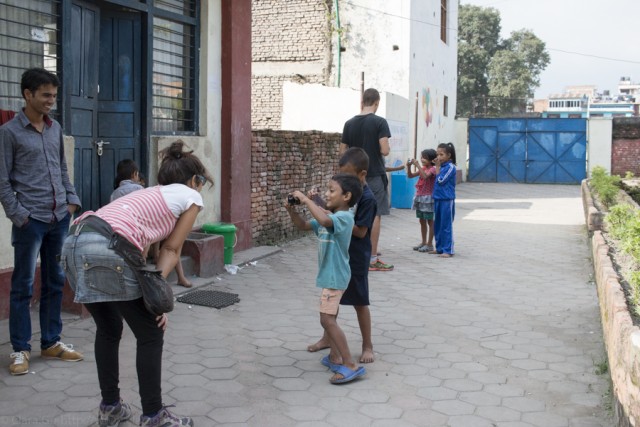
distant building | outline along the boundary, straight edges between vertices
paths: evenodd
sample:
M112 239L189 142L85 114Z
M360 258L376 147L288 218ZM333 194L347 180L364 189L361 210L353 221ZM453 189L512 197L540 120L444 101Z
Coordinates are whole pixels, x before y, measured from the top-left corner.
M601 117L630 117L639 115L640 84L632 83L630 77L622 77L619 83L617 95L611 95L609 91L605 90L599 93L595 85L567 86L562 94L550 95L548 100L537 100L535 104L535 111L541 111L542 117L553 118L578 118Z

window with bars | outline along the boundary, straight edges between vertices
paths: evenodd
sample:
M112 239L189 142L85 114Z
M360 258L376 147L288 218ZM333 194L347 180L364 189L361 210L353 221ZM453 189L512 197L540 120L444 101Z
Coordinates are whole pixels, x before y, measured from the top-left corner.
M441 39L443 42L447 43L447 0L441 0L441 14L440 18Z
M58 26L59 0L43 1L3 0L0 4L0 95L0 109L18 111L23 107L24 103L20 90L20 82L22 74L26 69L34 67L44 68L57 74L60 33Z
M195 82L196 52L196 29L192 19L180 20L179 14L186 18L193 18L196 14L196 0L158 0L154 2L156 8L173 12L165 17L156 15L153 19L153 106L152 111L154 132L195 132Z

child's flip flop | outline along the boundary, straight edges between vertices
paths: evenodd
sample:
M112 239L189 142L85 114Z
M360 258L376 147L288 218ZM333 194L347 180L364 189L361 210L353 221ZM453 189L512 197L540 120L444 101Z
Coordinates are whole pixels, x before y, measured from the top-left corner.
M321 359L321 364L326 367L330 369L331 371L336 372L336 371L340 365L333 364L330 360L330 358L328 354Z
M364 367L359 367L355 370L352 370L347 367L343 365L337 365L337 370L334 372L343 376L343 378L337 379L330 379L331 384L342 384L350 382L366 374L366 371Z

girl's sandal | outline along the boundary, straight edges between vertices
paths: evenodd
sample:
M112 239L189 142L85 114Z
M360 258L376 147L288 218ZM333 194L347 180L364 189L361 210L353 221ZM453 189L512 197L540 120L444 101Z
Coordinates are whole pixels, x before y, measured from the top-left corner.
M434 249L432 248L434 247L430 247L426 245L424 245L418 249L418 252L422 253L426 253Z
M413 247L413 250L416 251L420 251L421 249L422 248L426 246L422 243L419 244Z

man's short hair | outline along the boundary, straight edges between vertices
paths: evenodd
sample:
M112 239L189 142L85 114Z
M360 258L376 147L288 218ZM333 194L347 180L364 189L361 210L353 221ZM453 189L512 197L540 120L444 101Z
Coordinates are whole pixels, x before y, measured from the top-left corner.
M357 173L359 173L362 171L367 171L369 167L369 158L365 150L359 147L351 147L345 151L339 161L339 167L341 168L349 164L353 165Z
M42 68L32 68L27 70L22 74L21 81L21 93L24 99L24 92L27 88L30 92L35 93L41 86L50 84L56 87L60 87L60 82L57 76L53 73Z
M362 100L363 106L371 106L373 105L380 100L380 96L379 92L375 89L373 88L369 88L364 91Z
M351 192L351 197L348 203L349 207L353 207L360 199L362 195L363 191L362 184L359 179L355 176L350 174L342 173L338 173L332 177L332 180L338 183L344 193Z

